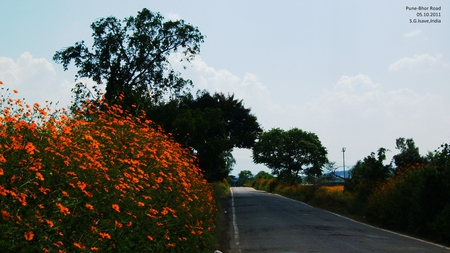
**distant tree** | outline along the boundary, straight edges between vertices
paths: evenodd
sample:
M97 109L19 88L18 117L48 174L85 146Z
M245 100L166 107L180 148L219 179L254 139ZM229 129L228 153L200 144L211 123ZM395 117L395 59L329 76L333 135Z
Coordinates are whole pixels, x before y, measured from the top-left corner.
M235 99L233 95L226 96L221 93L216 93L212 95L205 91L197 93L195 98L189 94L174 100L166 104L152 107L147 110L148 117L172 134L175 140L191 150L197 156L199 167L204 171L205 177L208 181L219 181L228 176L235 162L231 153L234 148L252 148L255 140L262 131L257 121L256 116L252 115L250 109L245 108L242 100Z
M200 45L204 40L204 36L199 32L198 28L186 23L182 20L172 21L163 21L163 17L158 13L154 13L145 8L134 17L126 18L122 21L114 17L101 18L91 23L93 42L92 51L85 45L84 41L77 42L72 46L57 51L53 57L54 61L63 65L64 70L68 69L69 64L73 61L78 70L76 79L84 77L90 78L99 84L106 83L106 100L110 103L115 103L123 105L129 110L142 109L142 106L148 103L159 103L166 97L178 96L188 87L192 85L192 81L183 79L178 72L174 71L169 62L169 56L175 52L182 51L182 61L190 62L200 51ZM85 85L77 85L75 89L76 99L81 100L90 95ZM137 108L131 108L133 104ZM96 88L97 93L101 90Z
M350 170L350 177L353 183L365 182L369 182L373 183L386 180L388 178L389 178L393 171L392 164L385 165L384 162L386 159L386 153L387 149L381 148L377 151L377 155L373 152L368 156L362 160L357 161L356 165Z
M393 159L396 166L398 170L400 170L406 166L409 165L426 162L425 161L425 159L420 155L418 147L416 147L413 139L406 139L402 137L396 140L396 148L401 152L398 154L393 156Z
M353 168L349 172L349 177L346 181L345 190L356 192L356 202L358 207L363 207L365 204L368 198L376 188L387 180L392 174L393 168L391 163L386 165L383 163L386 159L386 153L387 149L383 148L379 148L376 155L373 151L369 156L368 156L363 159L363 161L359 160Z
M240 186L245 186L247 182L248 182L253 179L253 175L251 171L247 170L243 170L238 174L238 178L237 185Z
M313 133L304 131L296 128L286 131L278 128L274 128L269 131L262 133L253 148L253 159L255 163L262 163L272 170L272 174L276 175L282 180L292 184L301 181L301 175L312 176L321 176L323 165L328 162L327 155L327 150L322 145L317 135Z
M271 179L275 177L271 174L267 172L263 171L259 171L254 177L254 179L261 179L259 178L266 179Z

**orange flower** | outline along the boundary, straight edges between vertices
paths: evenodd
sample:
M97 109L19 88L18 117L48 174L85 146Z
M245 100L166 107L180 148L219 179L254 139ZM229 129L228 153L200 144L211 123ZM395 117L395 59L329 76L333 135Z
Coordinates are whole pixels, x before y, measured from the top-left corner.
M58 206L60 210L61 213L65 215L71 214L70 213L70 212L68 208L59 203L56 203L56 206Z
M4 84L1 80L0 83L0 85L3 85Z
M31 231L28 231L24 232L24 234L25 240L30 241L34 238L34 233Z
M4 172L2 168L0 168L0 176L4 175Z
M88 204L85 205L86 207L87 208L90 210L94 210L94 207L90 204L86 203Z
M36 147L30 142L28 142L25 147L25 149L27 152L28 153L31 155L35 153L35 151L37 151Z
M119 205L115 204L112 204L112 208L116 211L120 213L120 209Z
M47 219L45 220L47 224L48 224L50 228L54 226L54 223L50 220Z
M162 177L158 177L155 181L158 183L162 183L163 182L163 178Z
M150 241L153 241L153 237L152 237L149 235L147 236Z
M43 176L40 172L36 172L36 176L39 180L44 181L44 177Z
M3 155L4 154L0 154L0 162L5 163L6 161L6 160Z
M1 211L2 213L2 218L5 220L9 220L7 219L11 216L10 215L7 211L3 210Z
M13 91L16 95L18 92L18 91L14 89Z
M122 226L124 225L116 220L115 221L115 226L120 228L124 227Z
M100 232L99 235L103 238L111 239L111 237L108 233L104 232Z
M74 246L81 249L85 249L86 248L83 244L75 242L74 241Z

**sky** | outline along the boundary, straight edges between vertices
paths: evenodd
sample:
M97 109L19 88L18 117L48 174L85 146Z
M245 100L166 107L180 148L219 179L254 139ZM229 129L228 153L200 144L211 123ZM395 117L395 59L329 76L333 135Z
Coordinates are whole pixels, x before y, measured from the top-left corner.
M358 161L383 147L389 149L387 163L399 151L395 149L395 140L400 137L413 138L422 155L435 150L442 144L450 142L450 1L414 0L381 1L333 0L303 1L299 0L267 1L245 0L139 1L95 0L66 1L54 0L34 1L16 0L3 2L0 11L0 79L7 88L19 90L15 97L24 98L28 103L52 101L54 107L67 107L70 103L77 70L72 64L67 72L52 60L55 52L83 40L91 46L91 23L99 18L111 16L121 19L135 15L144 8L160 13L168 20L181 19L197 27L206 38L196 59L184 71L177 62L177 55L171 56L174 68L182 70L182 77L191 79L194 83L193 91L200 90L216 91L234 95L243 101L245 107L249 108L265 131L275 128L287 129L296 128L315 133L328 151L328 159L343 169L342 147L346 147L345 162L347 170ZM253 164L251 150L235 149L233 153L236 161L232 174L237 175L243 170L250 170L253 174L270 169L261 164ZM417 19L423 20L438 19L439 23L417 23ZM429 10L413 10L421 5ZM426 15L441 15L433 19Z

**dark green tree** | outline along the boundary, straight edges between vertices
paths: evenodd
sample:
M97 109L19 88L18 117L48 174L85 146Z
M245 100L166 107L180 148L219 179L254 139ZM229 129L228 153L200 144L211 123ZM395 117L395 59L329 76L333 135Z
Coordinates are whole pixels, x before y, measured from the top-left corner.
M363 161L359 160L353 168L349 172L349 178L346 180L345 189L356 193L356 208L363 208L368 198L375 188L383 183L391 176L393 171L393 167L391 163L386 165L384 162L386 159L386 153L387 149L383 148L379 148L376 155L373 151L369 156L368 156L363 159Z
M386 159L386 153L387 149L383 148L379 148L376 155L373 151L369 156L368 156L363 159L363 161L359 160L353 168L349 171L350 177L353 183L356 184L360 182L367 182L376 183L382 181L384 181L391 176L393 169L392 164L385 165L384 162Z
M425 159L420 155L418 146L416 147L413 139L406 139L402 137L396 140L396 148L401 152L398 154L393 156L393 159L395 164L397 168L397 170L402 170L405 166L410 165L412 165L425 162Z
M172 134L175 140L191 150L197 156L199 166L203 171L208 181L219 181L228 176L235 162L231 153L234 148L252 148L255 140L262 131L255 116L251 114L250 109L244 107L242 100L235 99L233 95L226 96L221 93L216 93L212 95L205 91L197 93L195 98L189 94L169 102L163 105L155 106L148 109L147 113L148 117Z
M190 62L200 51L200 45L204 40L204 36L199 32L198 28L186 23L182 20L172 21L164 21L163 16L158 13L154 13L144 8L134 17L132 16L121 21L114 17L101 18L93 22L91 26L93 33L93 43L91 51L83 41L77 42L72 46L57 51L53 57L54 61L63 65L65 71L72 61L78 69L76 79L85 77L90 78L99 84L106 84L105 98L110 103L122 104L128 110L142 109L148 103L158 103L169 97L176 97L192 85L192 81L183 79L171 66L169 62L169 56L176 52L181 51L182 61ZM81 84L74 88L76 104L90 95L86 90L86 85ZM101 89L96 88L97 96Z
M327 155L327 150L322 145L317 135L313 133L304 131L296 128L286 131L279 128L274 128L269 131L262 133L253 148L253 159L255 163L262 163L272 170L272 174L276 175L282 180L292 184L301 181L301 175L312 176L320 176L322 173L322 166L328 162Z
M238 175L237 187L238 186L244 186L250 181L253 179L253 175L251 171L247 170L242 170Z

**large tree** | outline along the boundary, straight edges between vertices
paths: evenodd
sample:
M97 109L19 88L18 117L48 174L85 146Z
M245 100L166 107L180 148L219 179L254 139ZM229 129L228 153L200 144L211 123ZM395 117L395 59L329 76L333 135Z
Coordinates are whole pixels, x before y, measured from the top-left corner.
M245 108L242 100L235 99L233 95L226 96L221 93L210 94L209 92L203 91L197 93L196 97L189 94L162 105L150 107L147 111L148 117L172 134L175 140L191 150L197 156L199 166L203 171L208 181L218 181L226 178L232 169L235 162L231 152L235 148L252 148L255 140L262 131L255 116L251 113L250 108Z
M293 184L301 180L301 175L312 176L321 176L323 165L328 162L326 148L324 147L316 134L296 128L285 131L279 128L274 128L269 131L262 133L253 148L253 158L254 162L264 164L272 170L272 174L276 175L283 180Z
M175 52L181 51L182 61L191 61L200 50L200 45L204 40L204 36L199 32L198 28L186 23L182 20L172 21L164 21L163 16L158 13L154 13L144 8L135 17L131 17L120 20L114 17L101 18L92 23L91 27L93 31L93 44L91 49L82 41L77 42L73 45L56 52L53 58L56 62L62 64L66 71L72 60L78 69L76 80L83 77L90 78L99 84L106 84L105 98L109 102L121 104L130 109L133 104L139 108L145 104L161 102L165 98L179 95L187 88L192 85L192 81L183 79L171 66L169 62L169 56ZM79 95L86 94L86 85L78 85L74 92Z

